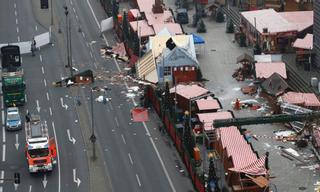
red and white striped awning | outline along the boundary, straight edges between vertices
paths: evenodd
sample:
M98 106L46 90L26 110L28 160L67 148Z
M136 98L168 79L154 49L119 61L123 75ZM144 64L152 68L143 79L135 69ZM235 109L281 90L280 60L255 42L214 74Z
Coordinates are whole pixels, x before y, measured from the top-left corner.
M230 168L228 169L235 172L239 172L251 175L263 175L267 174L267 169L266 171L265 164L266 156L264 156L260 158L253 162L248 165L241 168Z

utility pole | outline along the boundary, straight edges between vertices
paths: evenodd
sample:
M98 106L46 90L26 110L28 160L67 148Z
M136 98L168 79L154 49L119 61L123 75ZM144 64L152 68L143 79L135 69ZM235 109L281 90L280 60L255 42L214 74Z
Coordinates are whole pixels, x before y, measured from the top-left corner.
M68 7L66 6L64 6L66 18L66 28L67 50L67 68L68 66L70 70L70 74L71 78L73 76L72 63L72 59L71 42L71 35L70 24L68 16Z
M97 157L96 156L96 150L95 146L96 138L94 128L94 121L93 106L93 91L91 87L90 90L91 96L90 94L91 102L91 117L92 135L90 136L90 140L92 143L92 150L93 148L92 158L94 161Z

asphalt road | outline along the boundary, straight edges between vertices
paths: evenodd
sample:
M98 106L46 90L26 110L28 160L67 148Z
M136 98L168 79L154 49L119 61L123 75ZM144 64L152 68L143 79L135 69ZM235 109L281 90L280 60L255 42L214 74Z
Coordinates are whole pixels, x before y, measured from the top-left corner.
M69 71L66 67L66 30L64 10L62 7L66 4L69 8L70 27L72 36L72 63L78 70L91 69L97 74L102 72L111 76L122 71L123 64L117 64L114 60L101 58L99 50L101 46L106 44L107 39L114 44L114 37L112 32L106 33L103 39L99 37L97 21L104 19L104 13L96 1L73 1L54 1L54 19L53 44L44 47L37 51L35 58L28 54L22 56L22 65L25 72L27 101L26 105L20 108L23 118L27 110L33 113L40 113L42 119L47 122L50 136L55 137L58 148L58 164L52 173L29 175L24 154L25 135L24 130L15 132L6 132L3 125L0 135L2 139L0 173L0 178L12 178L14 172L19 172L21 176L21 182L17 191L135 191L192 191L192 185L189 179L180 173L175 162L179 162L177 155L174 148L166 146L167 137L162 137L155 129L155 123L151 121L146 123L132 123L130 112L134 105L134 101L125 96L128 86L124 80L114 84L109 81L97 81L95 85L107 86L112 89L105 94L112 100L105 105L97 102L93 102L94 131L97 137L96 148L98 159L94 161L90 158L93 150L88 139L92 132L91 120L90 87L57 88L51 87L53 82L69 75ZM51 23L44 10L37 10L38 1L32 0L28 1L12 1L0 2L0 43L28 41L35 35L48 31L47 25L42 23ZM0 191L15 191L11 181L0 182ZM76 107L74 97L80 96L82 105ZM4 122L4 108L2 103L2 122ZM101 93L93 93L95 99ZM63 33L57 33L59 27Z

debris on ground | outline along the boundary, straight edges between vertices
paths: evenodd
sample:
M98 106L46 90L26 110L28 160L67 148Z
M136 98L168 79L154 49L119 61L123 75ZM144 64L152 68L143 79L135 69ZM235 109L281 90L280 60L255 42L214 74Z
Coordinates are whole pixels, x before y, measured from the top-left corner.
M117 43L116 45L112 47L106 46L100 49L100 53L103 58L115 58L115 59L120 61L127 62L129 61L128 57L126 55L126 51L123 43Z
M111 100L111 98L108 98L102 95L99 96L94 100L101 103L105 103Z
M242 86L241 90L243 94L247 94L252 95L256 93L257 93L257 87L255 86L249 86L251 85L243 87Z

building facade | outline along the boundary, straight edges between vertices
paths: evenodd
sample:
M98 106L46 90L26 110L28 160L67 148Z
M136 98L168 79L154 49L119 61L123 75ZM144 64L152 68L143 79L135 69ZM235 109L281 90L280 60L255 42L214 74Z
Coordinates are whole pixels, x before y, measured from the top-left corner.
M313 35L314 33L313 47L315 55L314 56L314 60L313 64L317 67L320 67L320 1L314 1L314 20Z

